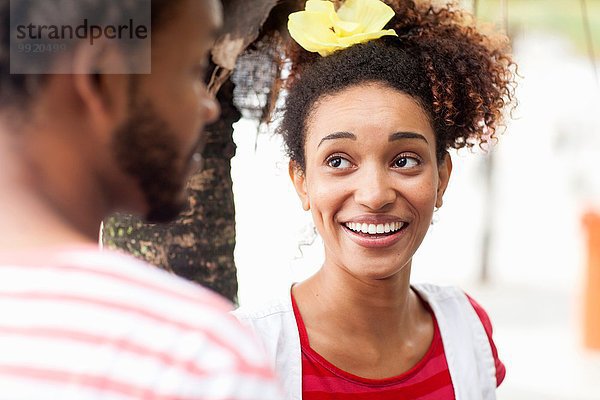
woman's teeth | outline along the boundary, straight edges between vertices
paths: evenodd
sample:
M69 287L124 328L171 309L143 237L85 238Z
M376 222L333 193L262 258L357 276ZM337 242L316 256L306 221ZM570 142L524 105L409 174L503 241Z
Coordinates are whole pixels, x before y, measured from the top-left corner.
M348 222L344 224L348 229L353 231L362 233L367 234L376 234L391 233L395 232L399 230L404 226L404 222L395 222L383 224L374 224L360 223Z

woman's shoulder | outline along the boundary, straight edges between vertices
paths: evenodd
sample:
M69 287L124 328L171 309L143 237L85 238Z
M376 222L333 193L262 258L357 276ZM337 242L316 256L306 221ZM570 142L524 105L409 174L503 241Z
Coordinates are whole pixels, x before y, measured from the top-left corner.
M426 284L413 284L412 287L429 306L435 309L441 305L443 310L467 310L475 313L483 326L488 336L492 336L492 325L488 314L484 308L471 296L458 287L454 286L442 286L424 283ZM446 306L450 304L453 306Z
M265 350L270 357L275 370L280 374L286 393L294 393L301 388L301 377L298 373L301 369L301 358L300 339L294 313L290 293L285 297L277 298L258 305L243 306L233 311L233 315L244 325L248 326L252 330L262 343ZM285 398L292 398L291 395Z
M488 337L492 336L492 325L488 314L480 304L460 288L455 286L441 286L430 284L413 284L412 287L433 312L436 318L453 319L462 319L466 318L472 320L474 319L479 321L483 327Z
M493 329L491 321L489 315L481 305L468 294L465 293L466 296L476 313L483 326L487 336L491 349L494 360L496 371L496 375L497 387L501 384L505 377L506 373L506 369L504 364L499 358L497 348L493 339Z
M265 319L275 319L284 318L288 316L293 316L293 309L290 296L285 297L275 298L261 304L243 305L232 312L234 316L243 322L255 321Z
M439 286L431 284L417 284L412 286L420 296L431 308L438 321L443 320L443 325L448 329L453 326L460 326L466 329L465 333L472 329L479 331L484 332L489 344L489 351L494 364L495 370L496 385L499 386L505 377L506 371L505 366L499 358L498 353L493 337L493 330L491 321L489 315L481 305L469 295L459 288L454 286ZM454 321L448 325L447 321ZM480 323L472 323L477 320Z
M437 315L438 308L451 309L460 309L469 306L468 298L463 290L456 286L445 286L426 283L419 283L415 284L410 284L412 288L424 302L428 304Z

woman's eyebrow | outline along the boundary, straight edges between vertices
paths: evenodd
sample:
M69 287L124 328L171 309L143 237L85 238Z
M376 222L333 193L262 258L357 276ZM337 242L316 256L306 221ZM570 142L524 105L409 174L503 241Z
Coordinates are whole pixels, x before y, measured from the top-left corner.
M322 138L317 147L318 148L323 142L327 140L342 139L346 139L357 140L356 135L352 134L354 133L348 132L343 131L341 132L335 132L328 135L323 138Z
M388 139L389 143L390 142L403 139L419 139L424 141L428 144L428 141L425 136L422 135L417 133L411 132L398 132L391 134Z

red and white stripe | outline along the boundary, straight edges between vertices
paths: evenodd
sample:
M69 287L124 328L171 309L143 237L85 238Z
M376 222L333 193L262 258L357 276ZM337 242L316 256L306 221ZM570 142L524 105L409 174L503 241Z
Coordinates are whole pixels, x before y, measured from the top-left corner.
M0 386L3 398L20 399L133 399L278 399L278 388L261 348L252 335L227 313L231 306L216 294L120 254L87 249L70 250L23 257L0 257Z

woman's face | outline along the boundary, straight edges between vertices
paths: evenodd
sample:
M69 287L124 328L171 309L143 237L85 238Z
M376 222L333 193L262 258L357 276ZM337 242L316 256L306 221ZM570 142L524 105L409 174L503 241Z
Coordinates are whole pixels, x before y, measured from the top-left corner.
M451 161L447 155L440 166L436 160L435 136L427 115L412 97L382 84L372 83L351 87L339 93L321 99L315 106L307 121L305 148L306 171L301 171L290 163L290 174L305 209L310 209L316 226L325 244L326 266L338 266L358 277L366 279L385 279L393 276L410 264L411 258L421 243L430 225L434 208L442 206L442 196L446 188L451 170Z

